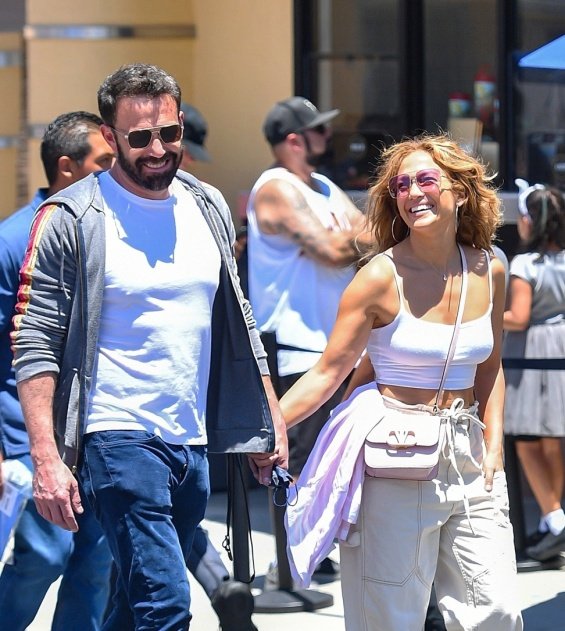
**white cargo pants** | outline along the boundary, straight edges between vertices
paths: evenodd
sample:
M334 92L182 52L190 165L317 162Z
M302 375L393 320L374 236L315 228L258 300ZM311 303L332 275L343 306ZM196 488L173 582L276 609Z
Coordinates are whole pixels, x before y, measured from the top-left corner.
M347 541L340 546L342 587L347 631L422 631L433 581L448 631L521 631L523 627L520 610L516 602L516 569L512 527L509 520L508 500L505 473L495 473L493 492L485 492L481 466L484 452L483 430L476 424L464 421L450 423L451 440L442 453L437 477L430 481L410 481L365 477L359 521L351 531ZM470 520L465 507L465 495L468 501ZM455 464L461 476L462 485Z

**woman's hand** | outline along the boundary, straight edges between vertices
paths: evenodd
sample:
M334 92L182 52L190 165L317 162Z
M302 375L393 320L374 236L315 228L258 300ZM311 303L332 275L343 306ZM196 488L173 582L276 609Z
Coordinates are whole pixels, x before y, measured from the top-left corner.
M495 472L504 470L502 453L498 451L496 452L488 452L488 451L482 463L483 473L485 480L485 489L487 492L491 492L493 488L493 481Z

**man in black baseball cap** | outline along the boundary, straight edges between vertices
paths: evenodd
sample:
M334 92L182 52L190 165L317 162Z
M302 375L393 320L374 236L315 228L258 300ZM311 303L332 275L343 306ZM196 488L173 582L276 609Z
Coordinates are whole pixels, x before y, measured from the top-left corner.
M341 294L352 279L361 254L359 247L363 240L373 241L370 235L359 238L365 227L364 216L341 189L327 177L316 171L316 165L326 150L330 135L329 124L340 112L336 108L322 113L307 98L294 96L278 102L270 109L262 126L274 158L274 164L260 175L251 192L247 206L248 264L249 295L258 329L273 346L274 367L271 373L278 395L282 396L300 376L317 362L325 346L336 316ZM340 402L345 386L305 422L288 430L289 448L289 472L297 478L331 409ZM291 576L286 555L280 555L267 574L267 583L289 590L285 577ZM325 559L317 570L335 576L337 568L331 559ZM284 537L284 527L274 527L278 537ZM277 550L285 550L286 544L277 540ZM284 563L287 569L280 572L282 583L277 573ZM278 511L274 519L279 520L282 513Z
M321 112L306 98L299 96L294 96L275 104L266 117L263 129L266 138L271 145L275 145L283 141L291 133L300 133L308 129L314 129L318 127L324 127L341 112L338 108L325 112Z
M183 149L183 158L180 166L182 170L187 170L191 162L196 161L207 162L211 160L210 156L204 144L208 129L206 121L198 109L193 106L183 102L181 105L181 110L184 114L182 143Z

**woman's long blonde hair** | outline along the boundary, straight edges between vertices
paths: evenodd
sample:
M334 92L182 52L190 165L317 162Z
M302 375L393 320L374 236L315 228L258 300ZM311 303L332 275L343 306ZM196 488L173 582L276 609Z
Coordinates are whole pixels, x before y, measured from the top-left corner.
M408 237L408 228L397 213L396 200L390 196L388 189L388 181L399 173L400 164L410 154L416 151L426 151L451 181L454 192L466 200L459 208L456 239L459 243L490 250L496 229L501 223L500 201L492 182L494 176L489 176L483 164L468 154L447 135L431 135L425 134L395 144L383 151L375 182L369 190L367 217L369 228L376 239L371 255L384 251Z

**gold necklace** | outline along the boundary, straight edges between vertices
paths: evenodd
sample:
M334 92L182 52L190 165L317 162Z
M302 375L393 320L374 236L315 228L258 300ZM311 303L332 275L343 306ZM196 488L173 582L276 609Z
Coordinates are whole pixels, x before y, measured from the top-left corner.
M441 276L443 281L447 283L448 277L448 267L450 262L449 259L446 262L445 267L443 272L435 266L435 265L428 261L423 261L428 265L440 276ZM420 261L423 259L419 259Z
M444 282L446 282L448 278L447 271L447 269L449 261L448 261L445 266L444 272L443 273L434 265L428 262L428 263L433 269L435 271L441 276Z
M424 263L430 267L441 277L444 282L447 282L449 276L448 272L448 268L450 263L450 259L448 258L445 265L443 272L431 262L421 258L414 252L412 247L412 254L420 263Z

